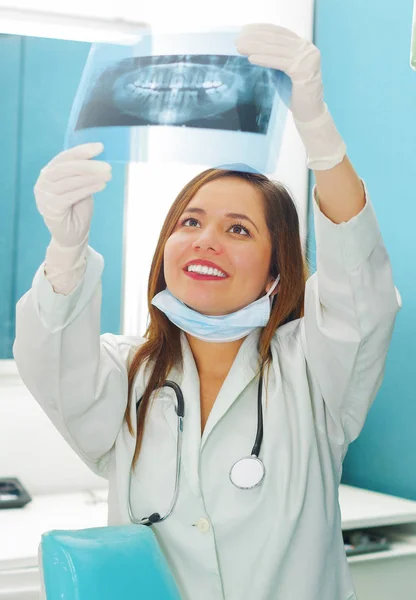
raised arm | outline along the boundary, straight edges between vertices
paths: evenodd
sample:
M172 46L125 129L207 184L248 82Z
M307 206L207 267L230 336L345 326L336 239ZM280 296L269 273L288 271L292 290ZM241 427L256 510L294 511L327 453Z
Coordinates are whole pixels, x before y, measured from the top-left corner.
M295 124L306 149L308 167L314 171L316 182L313 195L313 206L317 253L317 271L307 280L305 298L305 315L301 322L302 344L311 379L318 388L325 407L317 406L314 413L320 421L316 426L335 443L345 447L359 435L369 409L382 382L387 354L397 312L401 305L400 296L394 285L391 267L374 211L363 183L356 173L346 155L346 146L338 132L324 100L320 66L320 53L312 43L301 38L289 30L273 25L251 25L244 27L236 46L252 63L285 71L293 82L291 106Z
M308 167L314 171L317 189L317 199L323 213L334 223L346 222L359 213L365 207L365 195L363 185L346 155L346 146L338 132L324 100L319 50L309 41L300 37L295 33L280 26L264 24L254 24L243 27L235 42L239 52L246 55L251 63L285 72L292 79L292 97L290 106L296 126L306 150Z
M100 335L101 295L101 276L104 265L103 257L88 246L89 229L93 210L93 195L103 189L111 177L111 167L106 162L90 160L102 150L102 144L85 144L60 153L41 172L34 191L37 206L52 236L51 242L46 251L46 259L35 275L31 289L18 302L16 308L16 336L13 348L14 357L22 380L59 432L92 470L104 477L111 451L123 422L128 390L127 359L132 341L127 338L108 334Z
M314 171L316 181L317 199L320 209L326 217L336 224L348 221L361 212L366 203L365 192L363 183L356 173L352 165L346 155L341 162L329 170Z

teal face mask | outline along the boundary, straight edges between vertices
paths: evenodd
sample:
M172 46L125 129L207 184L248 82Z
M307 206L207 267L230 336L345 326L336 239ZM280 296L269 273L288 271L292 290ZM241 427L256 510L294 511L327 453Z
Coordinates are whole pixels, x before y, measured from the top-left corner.
M235 341L248 335L255 329L266 325L270 316L272 301L270 296L280 280L279 274L270 290L266 295L235 312L226 315L212 316L202 314L190 308L171 293L167 288L155 296L151 303L164 313L172 323L184 331L197 338L205 341L218 343Z

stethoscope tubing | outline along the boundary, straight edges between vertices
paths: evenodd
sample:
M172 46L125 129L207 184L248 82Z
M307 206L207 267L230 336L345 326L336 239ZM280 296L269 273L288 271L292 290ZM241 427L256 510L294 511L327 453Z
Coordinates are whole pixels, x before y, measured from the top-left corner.
M173 497L169 509L162 518L159 513L154 513L148 517L137 520L134 516L131 507L131 480L132 470L130 467L129 480L129 488L128 509L129 517L132 523L142 525L150 526L156 523L163 522L172 513L177 501L179 489L179 482L181 467L181 463L182 441L185 407L183 395L179 385L167 379L161 387L169 387L174 390L177 401L176 412L178 417L177 430L176 461L176 466L175 487ZM262 389L263 379L261 375L259 382L258 389L258 419L255 443L250 456L260 462L259 455L263 437L263 420L262 397ZM136 414L143 398L142 396L136 403ZM232 483L235 485L231 478Z
M263 438L263 420L262 397L262 393L263 377L261 376L259 380L258 391L258 417L257 430L255 442L252 450L251 455L257 457L259 456L261 446Z

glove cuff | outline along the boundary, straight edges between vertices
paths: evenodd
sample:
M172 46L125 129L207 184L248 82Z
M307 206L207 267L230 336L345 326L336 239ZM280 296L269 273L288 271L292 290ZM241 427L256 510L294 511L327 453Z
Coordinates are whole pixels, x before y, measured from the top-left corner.
M66 247L59 245L53 237L47 249L46 254L44 270L44 274L56 293L67 295L75 289L83 278L86 268L86 257L88 246L88 235L81 244L71 247Z
M323 114L313 121L307 122L301 122L294 118L294 122L300 136L307 152L307 165L309 169L316 170L329 170L341 162L346 154L346 146L336 127L325 103L325 110Z

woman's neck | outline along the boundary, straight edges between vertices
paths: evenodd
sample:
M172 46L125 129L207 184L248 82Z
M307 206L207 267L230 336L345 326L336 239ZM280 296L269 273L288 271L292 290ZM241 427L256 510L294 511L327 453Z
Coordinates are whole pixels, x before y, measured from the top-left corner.
M232 365L245 338L240 339L232 342L219 343L209 342L196 338L189 334L185 333L187 339L195 360L199 376L205 377L207 376L224 380Z

